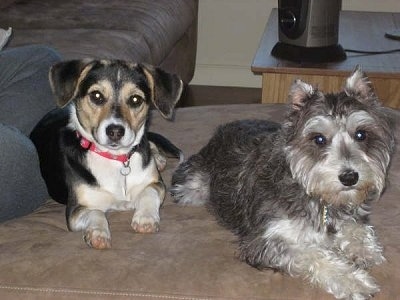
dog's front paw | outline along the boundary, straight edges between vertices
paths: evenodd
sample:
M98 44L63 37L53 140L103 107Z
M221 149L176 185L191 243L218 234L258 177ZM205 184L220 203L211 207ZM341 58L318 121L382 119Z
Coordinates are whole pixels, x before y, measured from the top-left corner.
M354 289L350 295L349 299L361 299L369 299L371 298L380 291L380 289L373 278L370 276L364 273L359 273L356 277L355 279L359 281L356 285L355 283Z
M84 233L84 239L88 246L99 250L111 248L111 237L109 232L105 230L98 228L88 228Z
M386 261L383 255L383 249L378 242L374 231L372 227L367 225L360 225L356 223L349 223L344 225L339 233L338 233L336 241L340 252L357 266L357 267L365 269L374 265L378 265Z
M357 267L365 269L372 267L372 266L381 264L386 261L385 257L383 255L383 249L375 242L371 243L352 243L348 245L345 249L346 250L345 254Z
M353 258L353 262L360 268L364 268L364 269L372 267L373 265L377 265L381 264L387 260L385 258L380 251L378 252L370 252L363 256L354 256Z
M151 216L145 216L135 215L132 220L131 227L133 228L134 232L141 233L154 233L159 231L159 219Z
M373 278L365 270L361 269L355 269L354 271L347 274L343 276L338 277L337 274L333 274L332 278L325 282L326 286L325 287L326 290L331 293L338 299L345 299L360 300L369 299L381 290Z

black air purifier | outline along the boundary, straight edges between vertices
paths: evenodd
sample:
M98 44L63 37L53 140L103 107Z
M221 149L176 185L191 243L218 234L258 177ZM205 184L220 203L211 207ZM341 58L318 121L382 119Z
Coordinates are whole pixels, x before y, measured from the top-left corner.
M278 0L278 13L279 41L272 50L271 54L276 57L297 62L314 62L316 63L340 61L346 59L346 55L343 49L338 43L339 16L341 8L341 0Z

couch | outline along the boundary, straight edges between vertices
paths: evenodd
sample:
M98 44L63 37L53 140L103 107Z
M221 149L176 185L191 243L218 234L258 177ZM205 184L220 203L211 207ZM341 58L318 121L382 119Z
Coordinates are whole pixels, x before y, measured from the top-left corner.
M83 241L81 233L68 231L66 227L64 207L50 199L36 211L23 217L0 224L0 299L178 299L182 300L219 299L333 299L330 295L302 281L271 271L259 271L238 260L234 236L219 225L204 207L181 207L172 202L168 194L161 210L161 229L157 234L134 234L130 228L131 212L110 213L109 217L112 236L112 249L101 251L89 249ZM32 43L43 43L57 48L66 59L90 56L99 57L107 56L135 60L144 60L180 74L187 82L192 77L197 7L197 1L148 0L78 1L2 0L0 4L0 27L13 27L14 33L8 47ZM206 143L217 125L233 120L245 118L267 118L277 121L282 120L286 105L253 104L249 105L209 106L177 109L174 121L167 121L154 111L150 130L163 134L181 148L187 157L196 152ZM400 164L399 155L396 151L389 176L390 183L381 200L373 205L372 222L385 249L386 263L371 270L383 290L374 299L397 299L400 294L400 205L399 198ZM164 7L171 15L173 27L182 33L171 40L165 24L154 19L145 7ZM172 173L178 164L178 160L168 159L167 168L162 174L165 182L169 187ZM126 16L137 8L132 3L140 3L132 20ZM157 33L146 35L139 32L156 29ZM188 15L187 27L174 23L184 21ZM400 111L393 111L393 116L400 121ZM179 4L171 10L167 9L171 3ZM395 135L400 136L398 123ZM83 7L81 12L76 9L78 4ZM150 19L155 27L146 25ZM122 45L119 47L107 48L111 45Z
M192 79L194 71L196 50L198 0L163 0L159 1L137 0L50 0L0 0L0 28L8 29L10 26L13 30L12 38L6 47L12 47L31 44L42 44L53 47L60 52L64 59L71 59L88 57L99 58L115 58L140 62L145 62L157 65L170 72L178 74L187 83Z
M234 235L220 226L204 207L184 207L174 204L168 194L161 210L160 232L153 234L134 234L130 228L131 212L110 213L109 217L112 236L112 248L103 251L88 248L82 239L82 233L67 231L63 206L50 200L43 207L29 215L0 224L0 299L178 299L182 300L219 299L305 299L310 300L333 299L333 297L301 280L271 271L260 271L238 260ZM177 108L174 121L167 121L154 111L150 129L166 136L182 149L186 157L198 151L207 141L217 125L233 120L245 118L267 118L281 122L286 109L285 104L260 104L240 105L208 106ZM373 205L371 221L375 227L387 260L383 265L372 268L371 272L381 286L381 292L373 299L398 299L400 292L400 197L400 154L396 152L393 158L389 178L389 184L381 200ZM170 186L171 175L179 162L171 157L162 175L166 184ZM400 111L393 111L394 117L400 121ZM400 137L400 125L398 121L395 134Z

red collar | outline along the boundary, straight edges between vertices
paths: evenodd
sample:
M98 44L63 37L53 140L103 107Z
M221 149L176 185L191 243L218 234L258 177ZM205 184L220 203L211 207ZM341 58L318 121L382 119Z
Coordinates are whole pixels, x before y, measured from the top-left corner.
M108 159L116 160L121 162L124 163L128 161L133 153L135 152L138 146L134 146L127 154L115 155L109 152L105 151L101 151L96 147L95 143L91 142L80 134L77 130L76 132L76 136L80 139L80 144L84 149L92 151L99 155Z

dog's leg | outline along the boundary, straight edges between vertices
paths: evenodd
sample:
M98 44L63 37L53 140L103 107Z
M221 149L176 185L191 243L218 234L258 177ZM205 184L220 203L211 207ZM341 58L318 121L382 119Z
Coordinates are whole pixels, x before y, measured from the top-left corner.
M159 224L160 220L159 213L159 209L161 205L164 198L165 192L165 185L161 182L156 182L146 187L137 197L134 203L135 208L135 212L132 220L131 225L134 231L140 233L151 233L159 231Z
M314 284L319 286L339 299L368 299L378 292L379 288L375 281L364 269L360 269L351 264L344 258L338 255L333 251L315 246L308 246L304 247L294 247L289 251L293 254L288 266L291 275L307 278Z
M385 259L383 255L383 248L379 245L372 226L350 222L346 222L341 228L336 235L335 244L336 246L349 260L354 262L358 267L366 268L383 263Z
M150 149L153 157L154 157L157 168L160 172L164 170L166 166L167 162L165 155L163 155L159 148L152 142L150 142Z
M75 207L67 208L67 216L68 226L69 230L74 231L83 231L83 235L84 239L88 246L92 247L96 249L102 249L111 248L111 236L107 219L104 212L100 210L94 210L81 206L77 206Z
M246 239L241 241L241 258L251 265L260 268L271 268L281 270L295 277L301 277L322 288L333 295L337 298L356 299L367 299L379 291L379 288L372 277L363 269L358 268L344 257L338 255L335 251L330 249L331 245L330 241L321 235L320 236L311 229L302 227L298 223L294 224L287 220L282 220L269 227L267 231L263 234Z

